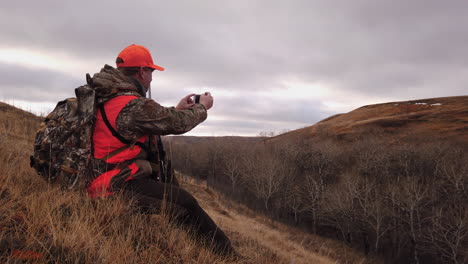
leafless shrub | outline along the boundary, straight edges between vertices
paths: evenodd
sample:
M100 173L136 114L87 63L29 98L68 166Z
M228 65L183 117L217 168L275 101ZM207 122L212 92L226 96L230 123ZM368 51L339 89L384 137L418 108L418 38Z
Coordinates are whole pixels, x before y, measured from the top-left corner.
M216 162L216 169L211 170L220 186L225 185L231 194L255 208L254 204L259 203L262 211L277 212L270 216L293 222L321 234L338 235L344 241L359 248L393 259L403 259L415 263L435 263L449 260L455 263L463 263L467 256L466 248L467 239L464 232L468 225L465 220L466 208L459 205L468 203L468 163L466 143L446 140L411 137L405 139L394 137L377 130L357 140L317 142L308 141L259 144L231 144L216 141L217 152L201 149L193 158L192 163ZM433 253L443 248L445 252L442 260ZM220 158L207 158L212 152ZM201 171L207 171L211 165L207 164ZM453 214L451 219L445 218Z
M425 242L431 250L436 251L446 261L456 264L463 263L467 263L468 259L468 209L467 203L462 204L458 203L448 204L442 207L434 208L430 220L430 224L428 230L423 235L423 242Z
M268 210L272 197L278 193L283 185L285 180L291 176L292 174L287 165L286 160L280 158L273 153L255 152L255 154L243 160L243 164L250 177L248 185L255 196L263 201L266 210Z

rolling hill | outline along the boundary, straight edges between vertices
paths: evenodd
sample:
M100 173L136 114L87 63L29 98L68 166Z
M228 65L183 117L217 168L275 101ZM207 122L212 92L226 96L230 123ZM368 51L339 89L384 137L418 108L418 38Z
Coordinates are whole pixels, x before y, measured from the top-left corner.
M327 118L311 126L296 130L274 137L264 140L267 142L275 142L293 140L302 140L309 139L313 140L328 139L332 138L337 140L346 141L364 137L370 133L382 133L385 135L395 135L398 137L403 138L416 135L420 137L453 138L457 138L461 140L468 141L468 96L435 98L370 105L361 107L348 113L335 115Z

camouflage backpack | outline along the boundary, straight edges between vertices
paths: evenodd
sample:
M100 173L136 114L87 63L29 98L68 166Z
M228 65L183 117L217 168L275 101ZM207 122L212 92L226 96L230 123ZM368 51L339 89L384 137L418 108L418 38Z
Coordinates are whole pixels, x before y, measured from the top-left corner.
M51 183L57 183L64 187L70 189L74 188L78 189L84 187L90 179L92 171L90 171L92 147L92 133L96 110L96 101L95 90L91 87L92 81L91 77L87 74L87 80L88 84L75 89L76 98L70 98L59 102L55 108L45 119L41 124L35 138L34 149L34 154L30 158L30 164L38 173L41 176Z

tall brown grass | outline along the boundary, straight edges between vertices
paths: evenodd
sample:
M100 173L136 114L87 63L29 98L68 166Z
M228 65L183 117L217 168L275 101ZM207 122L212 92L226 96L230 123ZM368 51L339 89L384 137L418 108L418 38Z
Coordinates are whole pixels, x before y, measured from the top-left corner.
M29 155L31 155L35 131L39 123L38 118L18 110L2 108L0 120L0 262L8 262L27 261L61 263L182 263L191 262L210 263L227 261L211 253L209 249L202 247L187 233L174 226L164 215L148 215L135 213L132 204L121 195L114 195L111 199L93 200L78 191L67 191L50 185L40 178L29 166Z

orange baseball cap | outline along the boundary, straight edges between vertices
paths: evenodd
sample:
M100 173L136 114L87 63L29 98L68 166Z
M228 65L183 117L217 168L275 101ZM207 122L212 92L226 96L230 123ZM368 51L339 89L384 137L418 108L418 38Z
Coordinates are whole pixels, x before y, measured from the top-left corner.
M147 67L164 72L164 68L160 66L154 64L152 57L149 51L146 47L140 45L132 44L122 50L119 54L117 58L117 67Z

